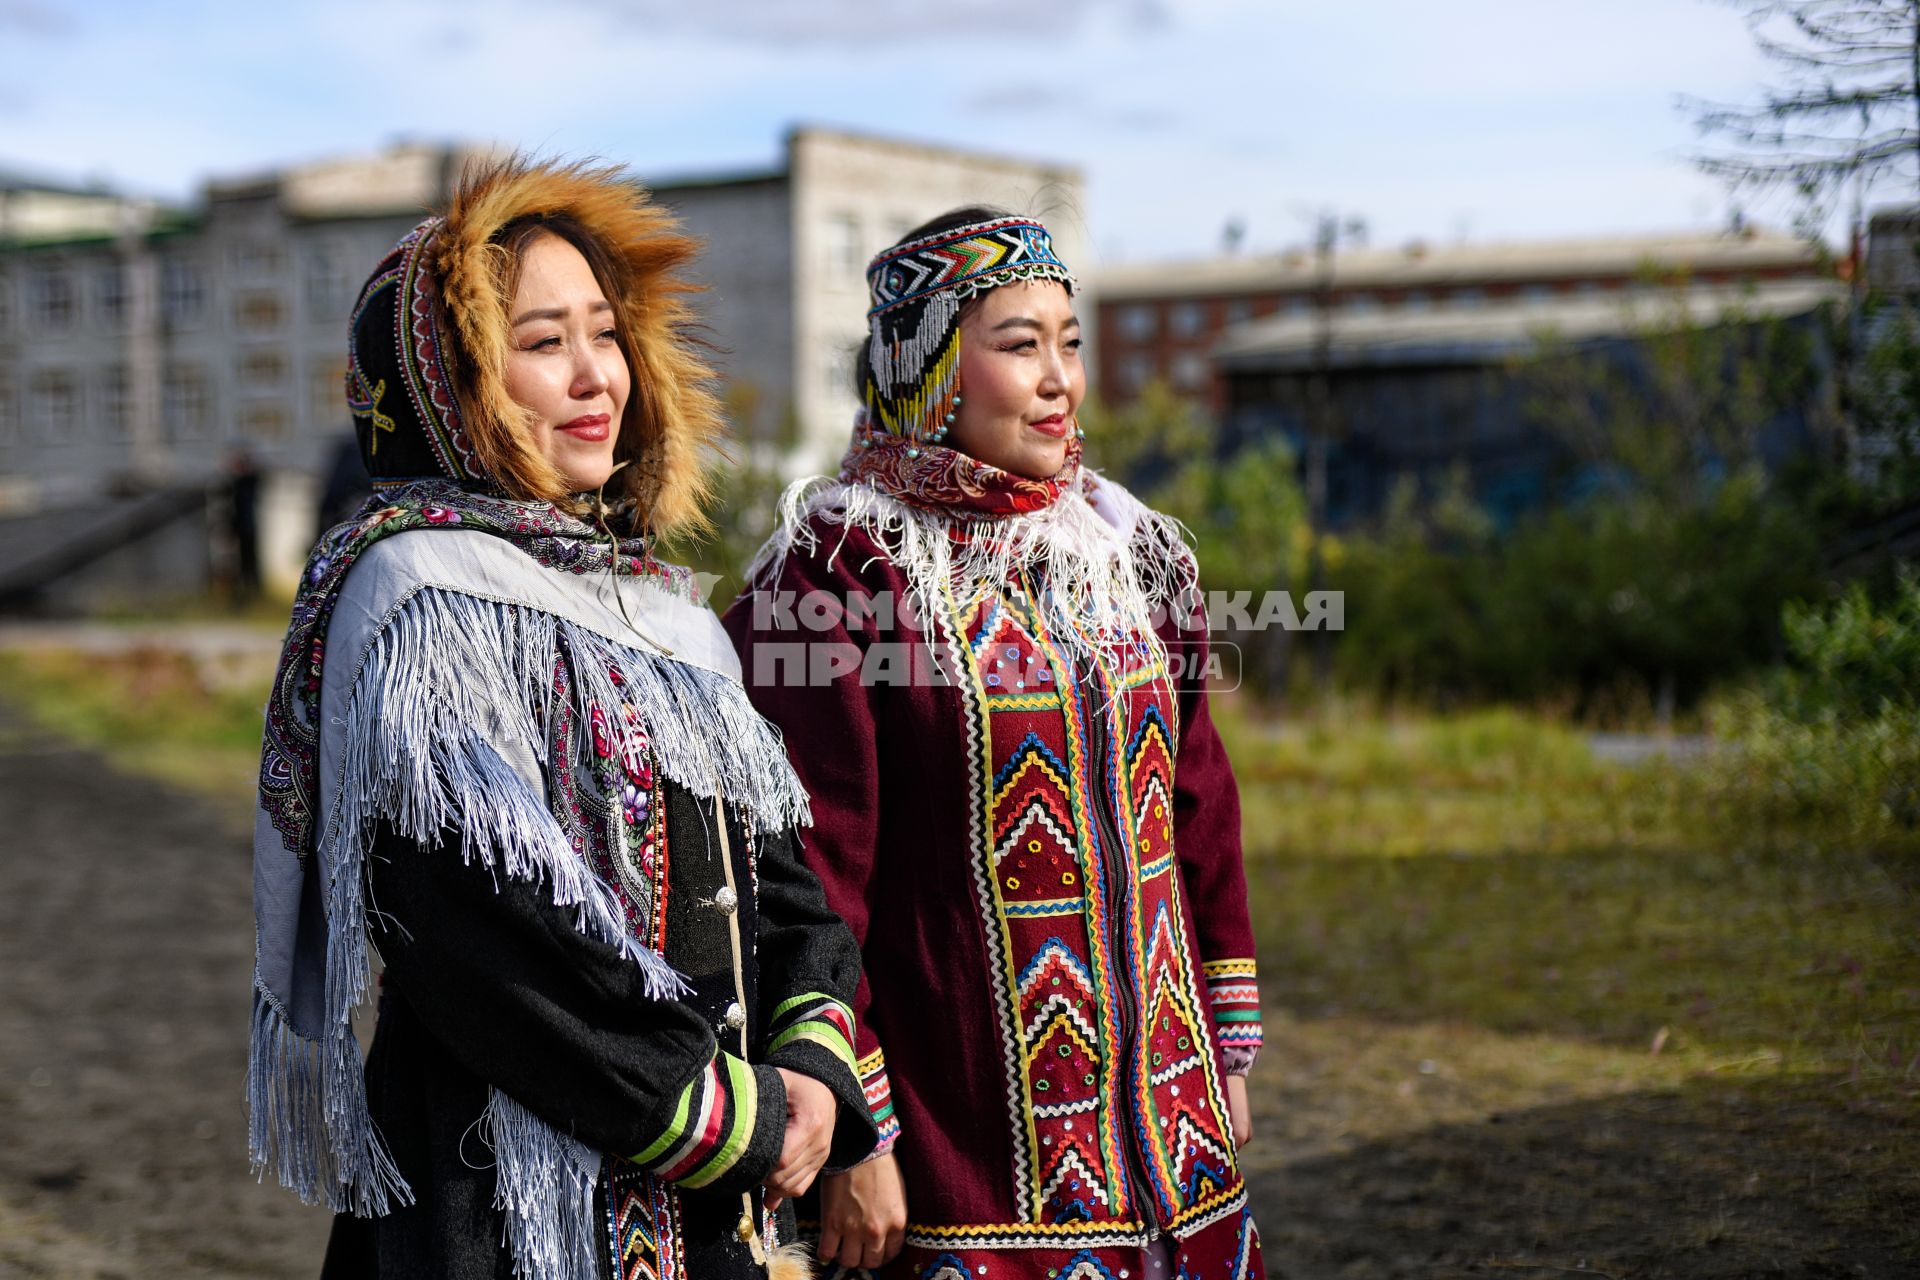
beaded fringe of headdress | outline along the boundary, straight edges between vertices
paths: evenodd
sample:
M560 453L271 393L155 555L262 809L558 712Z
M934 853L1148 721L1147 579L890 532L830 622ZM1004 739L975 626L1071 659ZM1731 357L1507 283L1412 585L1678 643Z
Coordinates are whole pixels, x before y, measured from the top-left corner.
M952 291L941 291L926 298L917 308L911 303L888 316L874 317L874 340L869 343L870 368L874 379L868 398L869 415L888 433L920 440L932 438L954 408L959 346L958 316L961 299ZM892 318L914 319L911 335L890 332ZM917 318L908 314L917 309Z

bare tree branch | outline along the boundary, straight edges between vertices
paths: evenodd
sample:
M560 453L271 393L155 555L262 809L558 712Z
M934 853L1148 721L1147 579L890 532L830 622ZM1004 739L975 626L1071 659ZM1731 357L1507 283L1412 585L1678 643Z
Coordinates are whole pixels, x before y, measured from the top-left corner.
M1725 139L1731 150L1696 155L1695 162L1704 172L1756 186L1792 181L1809 200L1853 179L1920 178L1920 10L1920 0L1730 0L1743 11L1758 51L1784 70L1784 82L1765 91L1758 103L1730 104L1681 99L1703 133Z

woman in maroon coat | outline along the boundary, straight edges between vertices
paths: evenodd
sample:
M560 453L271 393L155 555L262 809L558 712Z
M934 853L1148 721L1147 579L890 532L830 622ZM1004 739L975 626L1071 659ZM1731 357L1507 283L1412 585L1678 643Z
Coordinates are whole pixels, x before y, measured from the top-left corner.
M1196 569L1175 525L1083 467L1076 413L1085 388L1071 278L1038 222L967 208L921 228L870 265L871 330L861 370L864 406L839 478L797 485L743 595L726 617L755 706L781 727L814 809L802 853L863 946L866 974L855 1001L861 1076L884 1137L879 1155L821 1183L822 1260L891 1277L972 1280L1261 1276L1264 1272L1235 1152L1247 1135L1244 1075L1261 1043L1235 784L1200 683L1206 630L1190 621Z

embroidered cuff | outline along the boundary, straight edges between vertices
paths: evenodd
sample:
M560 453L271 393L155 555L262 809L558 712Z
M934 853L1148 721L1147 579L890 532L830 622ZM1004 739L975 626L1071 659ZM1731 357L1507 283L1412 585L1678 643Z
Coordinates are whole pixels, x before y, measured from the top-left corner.
M774 1010L769 1022L768 1057L775 1057L785 1047L801 1042L811 1042L824 1048L850 1072L857 1074L853 1044L853 1018L848 1006L833 997L818 992L808 992L781 1002Z
M870 1113L879 1135L879 1140L866 1159L870 1160L889 1153L893 1150L901 1129L894 1110L883 1051L876 1049L873 1053L859 1060L856 1070Z
M1223 1067L1229 1074L1244 1075L1250 1070L1263 1042L1263 1036L1255 961L1249 957L1206 961L1203 967L1209 990L1209 1004Z
M852 1044L852 1014L845 1004L830 996L815 991L783 1001L768 1019L772 1028L766 1058L769 1065L801 1073L824 1084L833 1094L839 1106L826 1170L839 1171L858 1163L869 1154L876 1137L857 1075Z
M717 1053L682 1091L669 1124L650 1145L631 1159L665 1181L689 1188L730 1189L757 1184L779 1155L786 1122L785 1089L773 1067L755 1067L725 1052Z

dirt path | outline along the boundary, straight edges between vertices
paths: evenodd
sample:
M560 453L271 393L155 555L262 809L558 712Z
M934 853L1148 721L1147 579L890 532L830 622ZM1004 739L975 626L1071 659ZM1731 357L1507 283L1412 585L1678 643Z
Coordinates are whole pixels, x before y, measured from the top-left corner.
M290 1277L316 1274L328 1221L277 1188L257 1185L247 1171L242 1097L252 941L248 838L235 819L146 780L104 774L97 757L27 728L0 707L0 1094L0 1277Z
M1761 1277L1908 1280L1920 1276L1920 1144L1912 1086L1901 1080L1705 1073L1662 1078L1612 1050L1543 1036L1503 1036L1458 1026L1388 1023L1348 1017L1299 1020L1269 1009L1268 1045L1252 1079L1257 1141L1243 1156L1270 1271L1294 1280L1533 1280L1577 1276L1633 1280L1756 1280Z

